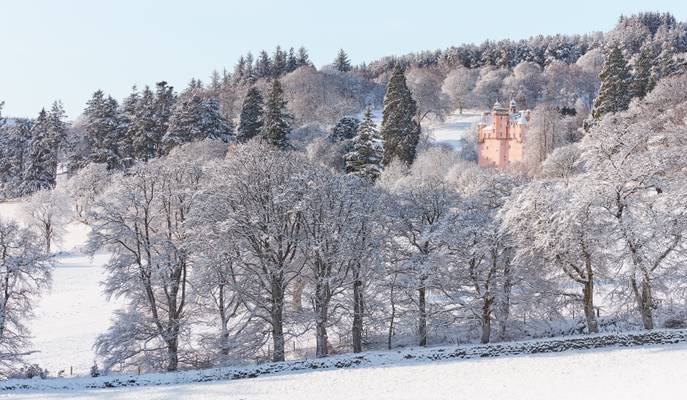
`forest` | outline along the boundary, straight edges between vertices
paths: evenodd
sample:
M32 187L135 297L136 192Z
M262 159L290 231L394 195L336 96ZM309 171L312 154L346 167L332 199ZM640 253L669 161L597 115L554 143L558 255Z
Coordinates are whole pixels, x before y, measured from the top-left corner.
M331 64L316 69L304 48L245 54L231 70L213 71L207 83L195 78L180 92L163 80L118 100L99 90L93 93L81 115L68 122L59 100L30 119L0 117L0 198L26 200L32 215L29 227L0 216L0 375L11 376L21 364L31 337L25 325L36 300L49 286L54 253L50 245L60 240L65 222L75 219L91 228L86 253L111 253L102 290L127 304L115 313L111 327L97 338L95 349L102 371L165 371L328 355L402 346L503 341L574 334L687 327L686 296L687 152L687 25L669 14L643 13L621 17L611 32L569 36L539 36L520 41L506 40L391 57L354 66L342 49ZM433 142L425 125L464 110L489 110L496 101L512 100L533 114L526 139L527 171L480 169L475 162L474 137L459 151Z

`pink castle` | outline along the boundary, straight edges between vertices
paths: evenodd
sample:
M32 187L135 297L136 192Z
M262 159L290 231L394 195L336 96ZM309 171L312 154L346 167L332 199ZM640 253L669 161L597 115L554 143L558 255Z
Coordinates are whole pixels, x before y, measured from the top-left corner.
M530 110L517 112L515 100L511 100L510 109L505 109L498 101L494 104L491 114L485 112L477 126L478 165L482 167L494 167L501 170L508 171L517 170L521 171L525 169L524 161L525 157L524 141L530 119Z

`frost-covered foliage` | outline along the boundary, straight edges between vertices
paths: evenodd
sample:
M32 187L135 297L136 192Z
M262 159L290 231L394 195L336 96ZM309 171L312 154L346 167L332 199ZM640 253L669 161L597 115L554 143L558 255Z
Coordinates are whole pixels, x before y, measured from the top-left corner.
M50 253L52 244L59 244L64 234L65 225L71 218L71 214L72 208L70 202L69 196L63 192L56 190L41 190L30 196L24 206L23 211L26 216L30 226L40 234L44 246L47 253Z
M31 317L34 303L43 290L49 286L51 279L52 262L39 237L29 229L21 227L15 222L0 218L0 278L0 336L0 376L6 376L17 372L23 364L23 356L27 355L28 347L31 336L25 324L27 319Z

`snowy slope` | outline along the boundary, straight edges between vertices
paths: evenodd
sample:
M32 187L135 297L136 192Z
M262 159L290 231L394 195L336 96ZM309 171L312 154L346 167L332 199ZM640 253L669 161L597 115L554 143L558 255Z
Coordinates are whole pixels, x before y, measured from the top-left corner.
M486 359L411 364L309 372L224 382L133 388L90 390L71 392L8 394L3 396L21 399L208 399L235 399L278 400L320 398L328 400L381 399L456 399L487 400L494 399L525 400L632 399L681 398L680 394L687 390L687 344L678 344L625 349L602 350Z
M93 259L84 255L80 251L87 238L88 228L81 223L73 222L66 226L64 241L56 246L56 266L53 272L53 285L49 292L40 298L34 311L36 317L27 324L34 338L32 349L36 352L27 357L27 361L38 364L54 376L62 369L68 377L72 367L74 375L87 375L94 359L93 345L97 335L105 331L109 327L110 317L117 306L116 302L108 302L102 292L101 281L105 279L103 266L110 257L106 254L96 255ZM5 202L0 204L0 218L16 220L22 222L21 202Z
M446 117L444 121L436 123L431 123L424 127L434 140L438 143L446 144L454 148L459 148L467 135L473 134L473 127L480 120L481 116L477 111L465 111L461 115L457 111Z

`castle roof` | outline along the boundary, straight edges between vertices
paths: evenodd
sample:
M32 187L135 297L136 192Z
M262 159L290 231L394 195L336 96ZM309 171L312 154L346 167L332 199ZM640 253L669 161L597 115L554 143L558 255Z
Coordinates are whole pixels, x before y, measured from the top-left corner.
M503 107L499 101L496 101L496 102L493 107L493 110L496 111L505 111L507 110Z

